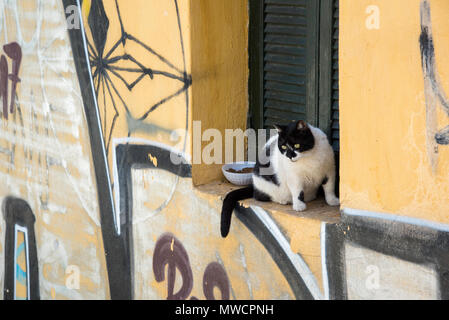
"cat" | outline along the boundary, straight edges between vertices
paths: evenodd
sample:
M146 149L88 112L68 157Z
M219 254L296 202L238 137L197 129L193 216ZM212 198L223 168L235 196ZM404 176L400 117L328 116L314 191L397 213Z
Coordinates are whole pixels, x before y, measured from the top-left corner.
M277 134L267 142L257 160L252 177L252 185L228 193L223 202L221 217L221 237L226 237L229 232L232 213L239 200L251 198L260 201L271 201L283 204L292 204L293 210L298 211L304 211L307 207L306 203L315 199L320 186L323 187L326 203L331 206L337 206L340 202L335 193L336 174L334 153L324 132L301 120L286 125L276 125Z

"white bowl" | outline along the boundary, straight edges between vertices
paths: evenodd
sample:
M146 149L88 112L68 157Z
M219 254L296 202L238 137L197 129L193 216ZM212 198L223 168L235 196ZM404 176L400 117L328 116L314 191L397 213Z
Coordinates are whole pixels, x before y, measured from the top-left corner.
M255 162L251 162L247 161L249 162L236 162L223 165L222 168L223 173L227 180L233 184L238 185L248 185L252 183L252 173L233 173L226 170L233 169L237 171L241 170L245 168L254 168L255 164Z

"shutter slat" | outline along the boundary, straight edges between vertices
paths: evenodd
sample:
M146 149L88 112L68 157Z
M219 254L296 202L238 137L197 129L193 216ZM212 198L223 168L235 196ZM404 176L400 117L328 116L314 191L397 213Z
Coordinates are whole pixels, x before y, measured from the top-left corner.
M293 46L289 46L273 44L268 44L264 47L266 52L283 54L288 55L305 56L305 48L297 47Z
M307 99L303 96L293 94L289 94L280 92L273 90L266 90L265 94L265 98L268 99L272 99L274 100L287 102L301 104L305 104Z
M265 65L265 71L270 71L274 72L283 73L290 75L305 76L306 70L305 66L301 66L293 67L288 65L276 63L267 62Z
M292 5L305 7L306 5L306 1L308 0L265 0L265 4L271 4L288 5Z
M267 109L265 113L266 118L270 118L284 120L290 121L294 120L296 120L292 118L292 113L290 112L286 112L278 110L268 109ZM303 116L302 115L300 112L296 115L299 117Z
M297 85L290 85L273 81L267 81L265 84L266 89L276 90L276 91L288 93L297 94L305 96L306 92L306 90L305 86Z
M305 85L305 82L303 77L293 76L286 74L282 73L270 72L266 72L264 78L264 80L268 81L273 80L271 81L276 81L282 83L298 85Z
M306 106L304 105L300 105L287 102L268 99L267 98L264 105L266 109L272 109L291 112L292 113L298 113L305 114L306 112Z
M306 45L306 40L305 38L298 35L292 35L272 34L266 34L264 40L265 43L275 44L288 45L297 45L303 47L307 46Z
M276 62L281 63L298 66L305 65L306 61L305 57L299 57L297 56L280 54L266 53L264 59L265 61L270 62Z
M305 35L306 33L306 27L298 26L292 26L276 24L267 23L264 29L265 33L273 33L287 35L293 35L298 36Z
M268 4L265 8L265 12L268 13L280 14L295 15L306 17L306 8L297 6L287 5L275 5Z
M303 26L306 27L307 23L307 21L305 17L300 16L288 15L268 14L267 14L265 18L265 23L271 23L285 25Z

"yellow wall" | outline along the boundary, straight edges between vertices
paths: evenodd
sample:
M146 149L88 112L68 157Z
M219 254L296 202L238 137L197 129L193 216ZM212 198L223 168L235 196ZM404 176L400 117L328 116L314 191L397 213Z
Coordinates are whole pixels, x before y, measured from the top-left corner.
M133 6L124 1L118 1L124 31L140 42L129 39L115 47L122 37L121 25L115 1L103 1L105 13L109 22L103 57L111 59L128 54L135 60L122 59L110 65L123 69L115 70L129 85L137 80L142 73L122 71L125 69L139 69L143 66L155 72L164 72L170 76L155 74L153 78L146 74L134 87L129 88L118 75L109 70L107 71L108 77L94 76L94 86L98 85L98 99L103 134L105 142L112 183L114 183L113 169L114 165L113 152L115 141L126 139L133 142L144 140L162 143L172 146L185 153L190 154L190 144L189 137L184 130L191 131L189 108L184 89L190 92L190 78L189 74L191 59L189 32L189 1L178 1L179 23L175 4L171 1L147 0L133 0ZM83 1L83 18L88 42L95 48L94 40L88 18L93 1ZM179 134L179 138L171 137L174 130ZM93 75L97 69L94 64L92 68ZM97 48L93 50L98 55Z
M448 223L449 191L449 146L438 146L437 164L434 171L427 150L429 144L426 140L426 104L419 38L421 33L420 22L420 0L381 0L377 1L360 0L356 1L340 1L340 102L341 158L340 186L342 207L398 214ZM444 0L430 0L437 68L443 88L449 93L449 46L449 3ZM365 10L372 4L378 5L380 16L380 29L366 29L366 20L370 15ZM437 104L438 131L448 125L448 117Z
M192 284L183 298L206 298L203 282L208 266L220 267L212 274L224 276L231 299L292 299L300 297L339 298L338 289L347 290L347 297L441 297L438 272L446 271L444 252L427 250L430 242L440 244L448 232L435 233L435 229L404 223L391 232L386 221L340 219L324 202L311 203L302 214L274 204L261 204L247 199L234 214L230 234L225 240L220 235L220 214L223 197L233 188L228 184L207 181L222 180L220 165L190 164L194 150L193 121L201 121L202 129L217 128L223 134L225 129L245 128L248 105L248 0L131 0L118 0L120 17L114 0L83 0L82 13L91 56L90 60L99 116L99 128L92 124L83 92L93 89L81 77L87 68L77 73L80 52L73 53L61 0L12 1L0 0L5 9L5 25L0 31L1 44L17 41L24 50L15 108L6 121L4 113L0 117L0 203L11 196L23 199L34 212L40 298L46 299L104 299L120 296L124 290L116 284L132 284L128 298L143 299L166 299L170 289L164 262L177 268L174 289L180 290L182 278ZM379 0L380 26L378 30L366 29L367 9L373 1L340 1L340 40L341 201L343 207L399 214L447 223L446 210L449 205L449 152L445 146L438 146L438 154L428 158L434 144L426 136L426 100L420 50L420 0ZM438 72L443 88L449 90L449 46L449 5L446 0L430 0ZM95 4L103 4L107 20L104 58L122 58L109 63L123 78L107 69L108 77L98 78L96 57L99 53L94 34L102 29L90 26L89 17ZM117 165L114 143L144 149L150 146L158 153L143 155L123 175L114 174ZM115 208L130 238L120 237L115 228L103 221L114 213L103 204L116 196L130 206ZM0 286L5 285L7 257L6 222L0 219L0 266ZM367 269L376 266L381 274L381 291L371 291L366 285ZM66 282L71 265L80 268L80 289L69 288ZM174 149L183 153L188 162L179 169L165 157ZM166 75L144 76L132 89L125 86L123 79L130 83L141 75L141 65ZM104 156L113 186L111 191L94 160ZM185 141L171 141L170 136L173 130L186 128L190 128ZM102 153L102 142L94 141L93 129L102 130L107 154ZM447 117L438 105L438 130L448 125ZM162 254L155 248L167 234L171 243ZM156 279L154 261L158 259L164 273L163 279ZM376 240L379 235L394 238L394 245L385 245ZM420 263L437 259L440 264L435 270ZM144 119L138 120L153 106L159 106ZM139 40L140 44L128 37L121 42L123 32ZM128 191L117 188L123 180ZM137 63L122 57L129 53ZM393 251L404 246L411 250ZM423 234L427 235L425 243L420 242ZM106 200L97 194L107 194Z
M248 4L246 0L217 1L203 0L191 1L191 14L192 75L193 79L192 90L192 121L201 121L202 132L210 127L220 130L224 138L224 129L245 129L248 105ZM195 185L202 184L222 178L221 165L206 165L193 163L193 181ZM206 141L202 143L202 148L211 142Z
M2 46L16 41L22 49L22 59L19 71L21 81L18 85L13 112L9 112L8 119L2 113L0 121L0 201L2 208L0 227L0 244L1 272L0 286L4 287L5 265L14 262L5 253L7 246L12 244L5 241L6 225L4 220L5 198L12 197L25 201L30 207L36 220L34 227L38 262L40 295L41 299L105 299L109 297L109 291L97 196L97 189L87 126L84 115L84 109L78 77L76 72L62 1L24 1L19 3L2 1L2 29L0 33L1 54L5 53ZM67 280L73 267L78 268L80 277L79 288L75 289L67 287ZM11 73L13 62L8 58L8 65ZM9 84L8 98L11 94L11 84Z

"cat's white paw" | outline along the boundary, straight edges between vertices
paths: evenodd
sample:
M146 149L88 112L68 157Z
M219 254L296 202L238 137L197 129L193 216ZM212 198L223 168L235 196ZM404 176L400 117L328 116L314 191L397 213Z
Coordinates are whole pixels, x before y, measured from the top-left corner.
M301 212L301 211L305 211L307 207L305 203L301 202L295 202L293 205L293 210Z
M329 206L338 206L340 203L339 198L338 198L334 196L332 197L330 197L326 198L326 201Z

